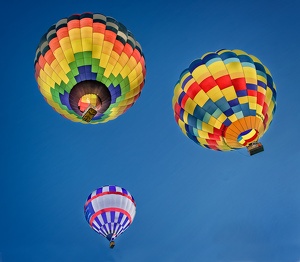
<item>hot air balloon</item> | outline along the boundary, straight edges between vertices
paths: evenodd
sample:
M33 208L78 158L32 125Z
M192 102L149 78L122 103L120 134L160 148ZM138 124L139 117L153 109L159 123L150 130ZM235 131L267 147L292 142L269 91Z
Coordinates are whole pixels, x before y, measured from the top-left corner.
M110 241L110 248L114 248L115 244L114 240L128 228L132 222L135 216L136 212L136 205L133 196L125 189L117 186L110 185L101 187L91 193L87 199L84 209L85 217L90 226L98 233L106 238Z
M85 123L89 122L94 124L115 119L133 105L139 96L143 87L146 73L144 56L140 44L135 40L134 36L124 25L112 18L100 14L84 13L82 14L75 14L67 18L62 19L48 29L47 33L43 35L37 48L34 62L36 79L40 91L49 105L64 117L73 121Z
M234 150L246 147L251 155L263 151L263 145L257 141L267 130L273 118L276 107L276 88L269 70L255 57L240 50L227 50L223 49L213 53L207 53L200 59L193 61L187 69L183 71L175 87L173 101L172 101L175 118L183 133L197 144L210 149L220 151Z

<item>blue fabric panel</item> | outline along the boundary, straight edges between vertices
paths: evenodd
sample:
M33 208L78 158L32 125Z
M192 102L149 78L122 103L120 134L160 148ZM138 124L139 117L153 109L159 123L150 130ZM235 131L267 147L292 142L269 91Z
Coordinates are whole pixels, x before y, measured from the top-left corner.
M247 89L252 90L258 91L257 90L257 86L258 85L254 84L247 83L246 85Z
M221 98L215 102L215 103L219 109L223 112L229 109L230 107L228 103L228 102L225 97L223 97Z
M250 112L249 105L247 102L246 104L242 104L240 105L242 110L243 114L245 117L250 116Z
M239 101L237 97L236 99L234 99L228 102L231 107L233 107L239 104Z
M223 112L227 117L228 117L234 114L234 110L233 112L232 108L229 108L229 109Z
M192 75L190 75L183 81L182 85L182 89L184 89L185 85L186 87L187 82L193 78Z
M242 90L236 91L237 97L241 97L248 96L246 88L245 90Z
M197 128L197 118L196 118L193 116L189 114L187 118L188 123L189 125L194 127Z
M229 126L230 126L232 122L227 118L223 123L224 125L228 127Z
M202 121L206 112L206 111L201 108L201 107L197 105L195 108L194 113L193 111L193 116L201 120Z
M109 186L109 192L116 192L116 187L114 186Z
M182 105L181 104L182 100L186 93L184 92L182 92L178 98L178 103L181 107Z
M189 71L192 73L195 69L196 68L204 64L202 60L201 59L197 59L195 60L191 63L189 67Z

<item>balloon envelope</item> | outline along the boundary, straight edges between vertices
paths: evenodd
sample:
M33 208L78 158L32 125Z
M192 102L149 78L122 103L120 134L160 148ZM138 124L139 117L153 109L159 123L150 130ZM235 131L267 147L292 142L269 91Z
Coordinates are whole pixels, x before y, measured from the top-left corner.
M91 193L87 199L84 209L85 217L90 226L98 233L106 238L110 241L112 241L115 239L127 229L132 222L135 216L136 212L136 205L133 197L126 189L116 186L110 185L99 188Z
M39 89L47 102L56 111L66 118L76 122L87 123L81 118L90 104L96 109L97 113L92 119L90 123L106 122L115 118L122 114L135 103L143 87L146 72L144 56L140 45L135 39L133 35L125 26L114 19L100 14L85 13L73 15L67 18L62 19L48 29L47 33L43 35L37 48L34 64L35 68L35 75Z
M193 61L187 69L183 71L175 87L173 101L173 108L176 121L185 135L198 144L204 147L215 150L221 151L238 149L249 145L257 141L267 130L273 118L276 106L276 88L269 70L255 57L240 50L220 50L214 53L207 53L200 59Z

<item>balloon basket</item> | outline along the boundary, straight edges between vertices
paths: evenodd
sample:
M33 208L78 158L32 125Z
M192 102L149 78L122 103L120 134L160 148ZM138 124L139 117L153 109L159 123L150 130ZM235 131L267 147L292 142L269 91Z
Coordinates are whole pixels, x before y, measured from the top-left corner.
M97 113L97 108L92 105L89 105L84 112L82 116L82 119L87 122L90 122L92 119Z
M261 152L264 151L263 145L261 143L255 142L253 143L248 146L247 145L247 149L251 157L253 155Z
M114 248L115 244L115 242L113 241L110 242L110 247L111 249Z

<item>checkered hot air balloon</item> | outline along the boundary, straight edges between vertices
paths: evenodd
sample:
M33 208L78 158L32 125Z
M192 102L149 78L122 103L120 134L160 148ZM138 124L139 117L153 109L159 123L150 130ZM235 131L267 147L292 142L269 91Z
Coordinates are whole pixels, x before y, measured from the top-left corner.
M187 69L183 71L175 87L173 101L173 107L176 121L184 134L199 145L211 149L219 151L233 150L245 147L247 147L250 155L264 150L261 144L256 141L266 132L273 118L276 107L276 88L269 70L255 57L239 50L220 50L214 53L207 53L200 59L193 61Z
M56 111L66 118L76 122L85 123L89 122L94 124L115 119L133 105L139 96L143 87L146 72L144 56L140 45L135 39L133 35L125 26L114 19L100 14L84 13L73 15L67 18L62 19L48 29L47 33L43 35L37 48L34 62L35 74L39 89L47 102Z
M107 238L110 242L110 247L113 248L115 244L114 240L127 229L132 222L135 216L136 212L136 205L133 196L125 189L117 186L110 185L99 188L91 193L87 199L84 209L85 217L90 226L99 234Z

